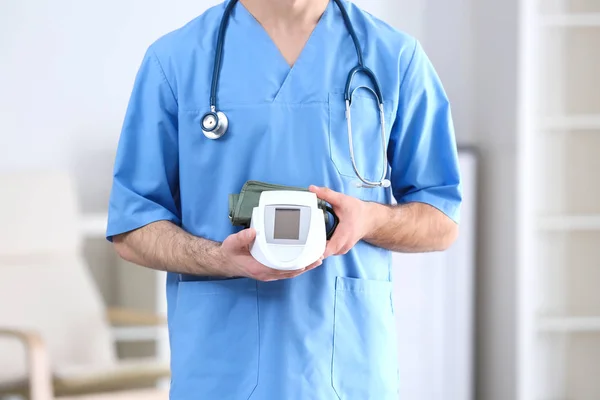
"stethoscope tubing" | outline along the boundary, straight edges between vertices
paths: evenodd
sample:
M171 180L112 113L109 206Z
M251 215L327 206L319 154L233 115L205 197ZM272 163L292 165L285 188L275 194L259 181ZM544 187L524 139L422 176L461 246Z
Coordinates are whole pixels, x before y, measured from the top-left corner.
M369 187L388 187L390 182L385 179L387 172L385 137L385 118L383 97L379 83L373 71L364 65L363 53L355 30L351 22L347 11L340 0L333 0L339 8L346 27L352 39L357 53L358 63L348 74L344 94L346 105L346 115L348 130L348 138L350 150L350 157L354 171L364 186ZM351 91L351 86L356 73L363 73L373 82L374 88L363 86L371 91L377 99L380 117L383 158L382 176L379 182L370 181L364 178L358 170L355 160L350 109L352 101L352 95L357 88ZM225 37L231 13L238 0L230 0L224 11L218 34L211 86L210 105L210 112L203 117L203 123L209 115L217 121L215 125L208 128L203 125L203 130L206 136L211 139L218 139L224 134L228 126L227 117L221 112L217 111L217 91L220 75Z

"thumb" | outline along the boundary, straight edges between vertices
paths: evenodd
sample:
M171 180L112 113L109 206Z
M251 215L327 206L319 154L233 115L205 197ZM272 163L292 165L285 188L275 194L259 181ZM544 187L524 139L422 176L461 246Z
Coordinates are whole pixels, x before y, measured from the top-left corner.
M251 244L252 244L255 239L256 235L256 230L253 228L249 228L239 232L235 235L236 241L236 243L235 243L237 247L246 247Z
M341 194L330 189L326 187L319 187L312 185L309 188L309 190L317 195L317 197L327 202L333 206L339 205L340 199Z
M223 242L223 247L231 251L243 250L247 250L254 240L256 236L256 232L254 229L250 228L241 231L237 233L232 234L226 238Z
M233 233L225 238L221 246L224 252L229 255L242 253L245 254L250 250L250 246L254 240L256 236L256 231L253 229L246 229L237 233Z

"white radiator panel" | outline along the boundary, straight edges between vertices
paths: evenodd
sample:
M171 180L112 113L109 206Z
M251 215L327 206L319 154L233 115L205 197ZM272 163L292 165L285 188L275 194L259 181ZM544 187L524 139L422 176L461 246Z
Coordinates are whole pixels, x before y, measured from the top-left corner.
M400 400L473 400L474 300L476 185L476 158L471 152L460 153L461 173L463 181L464 201L461 213L460 237L447 252L426 254L394 254L394 300L398 334L398 348L400 364Z

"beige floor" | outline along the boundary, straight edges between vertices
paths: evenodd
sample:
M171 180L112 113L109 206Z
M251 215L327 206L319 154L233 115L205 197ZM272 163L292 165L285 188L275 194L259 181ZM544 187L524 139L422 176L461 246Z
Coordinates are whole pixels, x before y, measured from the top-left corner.
M139 400L168 400L168 390L144 390L142 391L136 391L122 392L98 395L89 396L73 397L60 397L55 400Z

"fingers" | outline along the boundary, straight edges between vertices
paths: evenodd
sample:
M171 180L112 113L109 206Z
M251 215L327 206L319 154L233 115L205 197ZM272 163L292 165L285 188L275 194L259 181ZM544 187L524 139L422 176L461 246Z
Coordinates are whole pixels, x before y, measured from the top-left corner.
M314 263L307 267L298 270L290 271L285 271L275 270L259 264L260 266L259 270L255 274L254 279L261 281L267 282L280 280L291 279L303 274L304 273L316 268L321 265L323 261L323 257L322 257Z
M291 271L286 271L276 270L265 266L257 261L248 253L249 247L254 241L256 236L256 232L253 228L249 228L227 237L222 245L231 256L238 257L238 260L243 260L239 265L243 273L239 276L246 276L261 281L271 281L289 279L296 277L323 264L323 256L318 260L312 264L302 269Z
M337 233L339 234L334 235L332 239L327 243L325 252L324 254L325 258L335 255L341 255L346 254L353 248L355 244L350 235L345 234L342 232Z
M317 197L327 202L333 206L339 206L343 198L342 194L325 187L319 187L312 185L309 188L309 190L317 195Z
M304 268L302 273L307 272L316 268L322 265L324 259L323 255L321 258L314 263L309 266L305 268Z
M290 279L297 277L303 274L308 271L313 269L322 264L322 260L308 267L293 271L283 271L269 272L266 277L268 279L265 281L272 281Z

